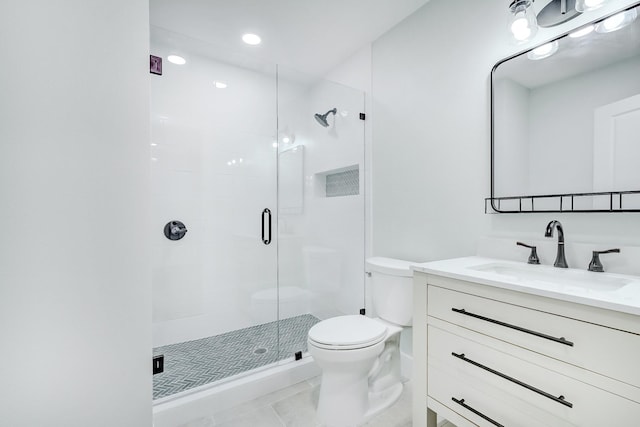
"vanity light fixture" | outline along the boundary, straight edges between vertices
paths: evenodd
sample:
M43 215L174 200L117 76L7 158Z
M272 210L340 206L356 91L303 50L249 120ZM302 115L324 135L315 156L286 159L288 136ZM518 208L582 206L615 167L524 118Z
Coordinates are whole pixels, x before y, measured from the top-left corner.
M635 8L617 14L612 16L597 24L595 30L599 33L606 33L616 31L621 29L632 23L637 17L637 9Z
M551 56L557 52L559 45L557 40L552 42L542 45L528 52L527 57L531 60L538 60L546 58Z
M581 13L597 9L604 5L609 0L552 0L536 15L533 9L533 2L536 0L513 0L509 7L510 11L509 28L512 35L516 42L523 43L532 39L536 34L538 27L549 28L562 24L580 15Z
M594 25L589 25L587 26L572 32L572 33L569 34L569 37L574 38L579 38L587 35L593 32L595 28Z
M176 55L169 55L167 58L168 61L174 64L179 65L183 65L187 62L186 61L183 57Z

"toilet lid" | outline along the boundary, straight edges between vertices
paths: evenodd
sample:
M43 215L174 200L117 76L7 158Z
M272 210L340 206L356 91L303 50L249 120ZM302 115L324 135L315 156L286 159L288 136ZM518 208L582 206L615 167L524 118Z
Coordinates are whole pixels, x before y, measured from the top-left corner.
M309 331L308 335L309 339L323 347L327 346L347 349L360 348L375 344L383 340L386 335L387 330L384 325L363 315L349 315L336 317L321 321L312 327Z

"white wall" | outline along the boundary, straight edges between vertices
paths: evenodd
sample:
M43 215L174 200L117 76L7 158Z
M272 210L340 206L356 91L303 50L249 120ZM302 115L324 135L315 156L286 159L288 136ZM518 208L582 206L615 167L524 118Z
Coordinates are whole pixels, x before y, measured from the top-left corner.
M143 0L116 0L112 1L4 2L0 19L0 53L3 59L0 71L0 185L2 236L0 247L0 338L2 343L0 424L8 426L111 426L138 427L151 425L151 303L148 219L149 210L148 3Z
M374 143L373 155L374 217L374 254L424 261L475 254L477 238L486 235L500 235L515 239L541 236L548 220L559 219L564 223L567 240L580 241L603 242L640 244L640 225L637 214L562 214L484 215L483 199L489 196L490 134L490 70L497 61L527 47L512 45L506 29L508 6L503 0L478 1L472 0L433 0L373 44ZM553 29L542 29L529 46L542 42L632 2L619 0L595 13L586 14ZM537 8L544 6L546 2L535 2Z

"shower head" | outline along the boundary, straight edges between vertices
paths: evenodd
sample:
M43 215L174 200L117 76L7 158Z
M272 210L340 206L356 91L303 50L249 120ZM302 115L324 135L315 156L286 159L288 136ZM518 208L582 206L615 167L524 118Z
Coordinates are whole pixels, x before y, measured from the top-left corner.
M330 110L324 114L320 115L322 114L316 113L314 117L318 123L324 127L328 127L329 125L327 118L329 114L334 114L334 116L337 112L337 108L332 108L334 109Z

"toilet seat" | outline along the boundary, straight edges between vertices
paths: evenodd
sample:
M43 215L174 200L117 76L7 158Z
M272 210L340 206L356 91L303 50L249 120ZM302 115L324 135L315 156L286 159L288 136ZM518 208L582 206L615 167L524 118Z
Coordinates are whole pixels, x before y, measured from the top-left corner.
M372 346L384 340L387 335L387 328L381 323L365 316L359 315L350 315L346 316L339 316L322 321L312 327L309 331L308 336L310 344L320 348L332 350L351 350L364 348Z

